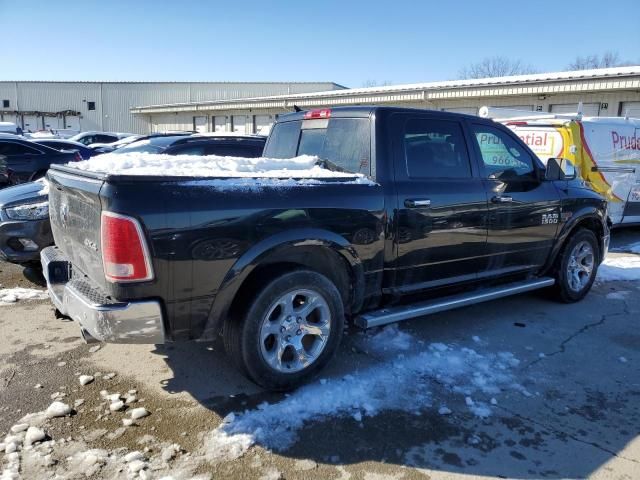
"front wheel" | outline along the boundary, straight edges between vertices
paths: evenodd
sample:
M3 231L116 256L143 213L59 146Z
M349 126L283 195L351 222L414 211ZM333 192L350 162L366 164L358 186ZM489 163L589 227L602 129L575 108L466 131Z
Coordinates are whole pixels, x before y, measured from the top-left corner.
M579 301L589 292L595 279L600 260L599 245L595 235L591 230L581 229L571 236L556 262L556 279L557 283L555 287L558 299L566 303L571 303Z
M224 336L225 348L237 366L254 382L269 390L289 390L307 380L325 366L334 354L340 342L344 324L344 310L341 296L335 285L324 276L316 272L305 270L299 270L284 274L272 280L258 292L240 318L229 317L225 323Z

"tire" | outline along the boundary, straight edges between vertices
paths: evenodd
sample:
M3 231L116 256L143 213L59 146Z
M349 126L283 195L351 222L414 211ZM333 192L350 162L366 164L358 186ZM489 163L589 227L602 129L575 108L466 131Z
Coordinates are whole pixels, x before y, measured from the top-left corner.
M46 175L47 171L48 170L41 170L39 171L38 171L33 174L32 175L29 180L31 182L39 179L44 177Z
M559 300L565 303L574 303L584 298L591 288L596 277L601 256L598 241L593 231L585 229L579 229L568 239L562 251L556 260L555 269L556 284L553 288L554 296ZM571 272L580 271L577 279ZM590 248L591 253L587 254Z
M223 337L226 351L238 368L252 381L268 390L279 391L290 390L313 377L330 361L339 346L344 326L344 308L341 296L335 285L326 277L316 272L307 270L296 270L276 277L257 292L244 311L235 317L230 315L225 322ZM314 303L304 308L312 298Z

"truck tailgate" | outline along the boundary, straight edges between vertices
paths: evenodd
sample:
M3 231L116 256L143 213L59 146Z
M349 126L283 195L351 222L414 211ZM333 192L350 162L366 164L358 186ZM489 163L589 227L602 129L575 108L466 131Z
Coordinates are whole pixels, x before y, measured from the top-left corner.
M52 232L56 240L56 244L77 270L89 276L96 284L104 287L106 282L100 252L100 238L101 204L99 193L104 181L98 177L72 173L68 170L51 169L47 176L49 183L49 208Z

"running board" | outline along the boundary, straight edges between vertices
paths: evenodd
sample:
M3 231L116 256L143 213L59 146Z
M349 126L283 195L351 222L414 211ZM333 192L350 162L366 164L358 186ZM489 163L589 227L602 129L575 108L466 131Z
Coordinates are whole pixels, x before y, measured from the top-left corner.
M555 283L555 279L548 277L518 282L497 287L474 291L402 306L393 307L372 311L356 317L355 322L357 326L365 329L380 326L405 320L471 305L513 295L551 286Z

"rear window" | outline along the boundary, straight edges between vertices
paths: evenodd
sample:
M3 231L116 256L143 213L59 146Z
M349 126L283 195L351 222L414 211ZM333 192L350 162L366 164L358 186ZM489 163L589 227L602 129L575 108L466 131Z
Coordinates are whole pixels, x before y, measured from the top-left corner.
M368 118L334 118L327 120L306 120L278 123L274 126L264 152L264 157L275 158L289 158L301 155L312 155L331 162L349 172L371 175L370 144L370 123Z

